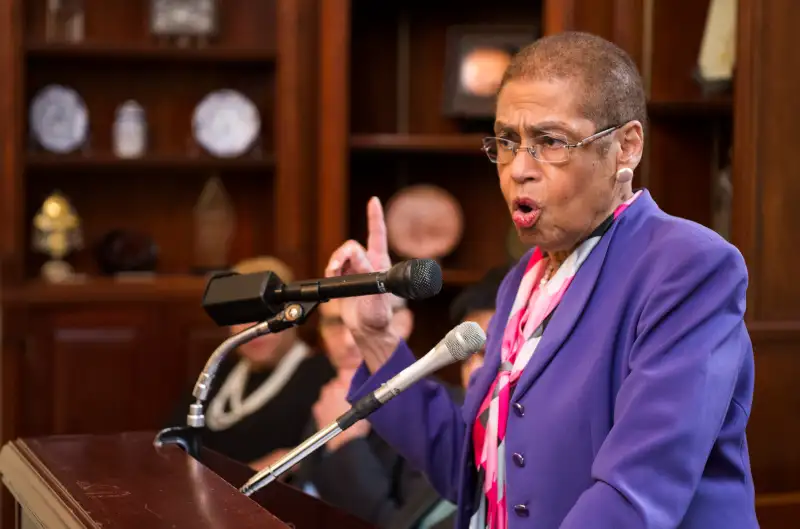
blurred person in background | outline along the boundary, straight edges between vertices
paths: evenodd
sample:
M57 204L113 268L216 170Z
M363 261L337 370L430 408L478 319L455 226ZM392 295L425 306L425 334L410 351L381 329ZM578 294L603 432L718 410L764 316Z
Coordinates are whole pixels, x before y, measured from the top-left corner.
M208 397L206 411L206 424L202 439L205 446L258 470L272 463L302 441L304 430L311 417L311 409L321 389L335 374L327 359L298 338L296 328L291 328L279 333L262 336L242 345L222 362ZM232 270L242 274L273 271L286 283L294 281L294 273L284 262L272 257L257 257L240 262ZM190 389L172 417L172 425L184 424L189 404L194 401ZM254 324L231 325L230 334L236 334Z
M510 267L505 266L493 268L487 272L479 282L463 290L452 303L450 310L450 318L454 325L467 321L472 321L478 323L485 333L488 329L490 321L495 312L497 292L502 281ZM484 350L482 350L471 356L461 364L461 382L464 389L468 387L471 376L483 363Z
M388 527L413 490L425 479L420 472L413 469L362 420L329 441L324 447L313 453L299 464L288 482L317 497L378 527ZM322 345L335 376L323 386L312 408L312 416L307 425L304 438L330 423L351 408L346 398L352 377L362 360L361 354L352 336L341 319L341 300L333 299L319 306L319 332ZM407 339L413 331L414 317L405 300L392 296L392 328Z
M395 518L389 529L452 529L456 520L456 505L441 497L426 479L418 487ZM450 305L450 322L454 325L467 321L477 322L485 332L495 312L497 291L508 270L508 266L493 268L486 273L480 281L463 289ZM483 363L483 350L470 357L460 365L461 388L449 388L451 396L456 403L461 403L473 374Z

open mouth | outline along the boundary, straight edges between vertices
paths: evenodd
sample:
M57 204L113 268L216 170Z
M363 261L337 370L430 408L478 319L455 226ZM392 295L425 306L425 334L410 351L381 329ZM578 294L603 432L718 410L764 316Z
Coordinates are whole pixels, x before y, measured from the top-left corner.
M531 212L535 209L534 208L531 204L527 203L523 203L521 202L517 204L516 208L526 214Z
M512 219L516 226L520 228L529 228L533 227L539 217L541 210L537 204L532 200L524 197L515 199L513 203Z

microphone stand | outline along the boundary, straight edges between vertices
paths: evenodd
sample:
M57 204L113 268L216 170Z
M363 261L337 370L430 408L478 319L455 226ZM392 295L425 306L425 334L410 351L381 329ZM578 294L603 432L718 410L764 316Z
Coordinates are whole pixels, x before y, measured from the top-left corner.
M314 434L274 463L264 468L251 477L239 490L244 496L250 496L275 480L313 452L360 420L365 419L382 406L413 384L452 362L464 360L484 346L486 337L480 326L474 322L463 322L450 331L430 352L396 375L372 392L356 401L348 411Z
M244 496L250 496L278 478L308 456L360 420L364 419L397 394L385 383L376 391L360 399L346 412L329 424L312 435L273 464L263 469L250 478L239 490Z
M246 483L240 487L239 491L246 496L250 496L262 488L271 483L306 457L321 447L330 440L340 434L343 430L335 420L327 426L310 437L289 452L273 465L269 466L257 473Z
M158 432L154 440L154 446L159 447L169 444L177 444L193 458L198 459L201 446L201 435L205 425L204 404L208 397L215 376L224 359L239 346L267 334L274 334L303 323L319 304L319 301L307 301L303 302L290 302L285 304L282 310L267 320L256 324L230 337L217 347L207 361L194 386L192 394L196 401L189 406L185 425L165 428Z

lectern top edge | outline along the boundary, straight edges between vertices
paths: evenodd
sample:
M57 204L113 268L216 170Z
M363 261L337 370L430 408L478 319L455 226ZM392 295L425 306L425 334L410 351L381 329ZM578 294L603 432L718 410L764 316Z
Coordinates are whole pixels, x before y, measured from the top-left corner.
M0 471L3 481L14 496L23 515L41 527L71 529L86 528L119 529L145 528L152 529L250 529L284 529L288 526L251 499L241 494L233 485L175 446L153 447L153 432L138 432L113 435L59 436L19 439L6 444L0 452Z

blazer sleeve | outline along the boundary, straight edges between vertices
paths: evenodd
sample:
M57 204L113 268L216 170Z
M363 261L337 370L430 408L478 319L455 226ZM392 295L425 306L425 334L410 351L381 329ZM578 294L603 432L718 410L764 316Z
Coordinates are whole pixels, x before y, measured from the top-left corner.
M422 380L408 388L371 415L369 421L377 433L415 468L424 472L437 492L446 499L456 503L459 485L461 454L466 426L459 406L454 403L446 389L441 385L428 380ZM363 363L354 375L348 400L352 403L368 394L412 364L416 359L405 342L401 342L388 361L371 376Z
M732 397L744 360L752 358L752 347L743 321L747 283L747 271L741 255L733 246L703 237L702 241L684 241L683 247L670 245L671 250L660 248L658 259L649 259L653 271L641 285L649 292L640 304L636 337L629 351L627 376L622 382L615 401L613 426L600 448L592 467L593 485L582 494L561 525L559 529L624 529L675 528L680 525L702 476L706 462L730 407L745 408Z

